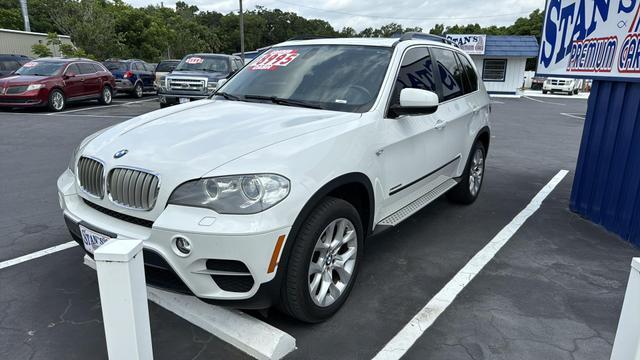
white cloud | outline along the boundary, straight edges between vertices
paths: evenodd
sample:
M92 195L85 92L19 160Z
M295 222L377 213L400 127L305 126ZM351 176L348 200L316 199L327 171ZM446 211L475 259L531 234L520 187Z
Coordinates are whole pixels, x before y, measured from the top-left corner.
M427 31L437 23L443 23L447 25L478 23L483 26L496 25L500 26L512 24L518 17L525 16L535 9L542 9L545 4L545 0L384 0L327 0L323 2L308 0L243 0L243 8L250 11L257 5L272 9L276 8L286 11L292 11L306 18L315 18L325 20L338 30L348 25L359 31L367 27L377 27L394 21L406 27L420 26ZM206 0L182 0L191 5L196 5L201 10L208 10L226 13L239 10L239 2L235 0L210 1ZM159 5L160 0L124 0L130 4L136 6L144 6L152 4ZM175 0L164 1L164 6L174 6Z

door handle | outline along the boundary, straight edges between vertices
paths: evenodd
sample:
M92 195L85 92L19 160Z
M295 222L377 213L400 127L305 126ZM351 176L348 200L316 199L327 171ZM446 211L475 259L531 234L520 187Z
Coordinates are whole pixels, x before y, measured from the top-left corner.
M85 81L85 78L80 78L80 81L83 82Z
M437 120L434 126L435 129L440 130L444 129L446 126L446 122L443 120Z

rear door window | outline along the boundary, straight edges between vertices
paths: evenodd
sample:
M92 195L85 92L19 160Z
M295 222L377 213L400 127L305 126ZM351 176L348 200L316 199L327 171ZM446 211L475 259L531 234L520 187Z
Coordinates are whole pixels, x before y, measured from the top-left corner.
M457 54L458 59L463 68L463 72L465 80L465 93L470 93L474 92L478 90L478 77L476 73L474 68L466 57L465 55Z
M91 74L96 72L96 71L92 64L86 63L80 63L78 64L77 64L80 71L80 74Z
M450 50L439 48L433 48L432 50L437 63L438 72L440 76L440 80L442 89L442 101L448 101L464 95L464 82L463 71L456 59L454 52Z

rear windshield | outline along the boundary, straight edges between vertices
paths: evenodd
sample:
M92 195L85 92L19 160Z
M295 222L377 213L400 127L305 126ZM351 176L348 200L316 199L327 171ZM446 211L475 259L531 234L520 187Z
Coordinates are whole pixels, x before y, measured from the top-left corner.
M103 64L107 69L111 71L118 70L128 70L128 64L125 62L103 62Z
M157 65L156 70L158 72L169 72L176 68L176 67L179 63L179 61L165 61L161 62Z
M229 66L228 59L224 57L212 57L194 55L192 56L188 56L183 59L176 68L175 70L182 71L194 71L217 72L228 74L230 71Z
M25 64L19 69L15 73L21 75L44 76L50 76L58 74L62 70L66 64L65 62L56 62L44 61L40 62L36 61L32 61Z

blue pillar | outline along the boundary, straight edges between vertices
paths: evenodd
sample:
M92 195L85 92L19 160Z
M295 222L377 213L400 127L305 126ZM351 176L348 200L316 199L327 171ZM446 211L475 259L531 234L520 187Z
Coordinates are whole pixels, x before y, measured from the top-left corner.
M630 82L595 80L590 95L571 198L571 210L617 234L640 247L640 82Z

